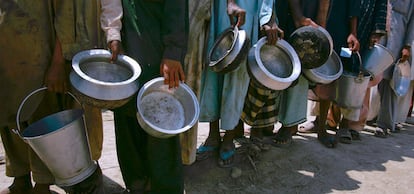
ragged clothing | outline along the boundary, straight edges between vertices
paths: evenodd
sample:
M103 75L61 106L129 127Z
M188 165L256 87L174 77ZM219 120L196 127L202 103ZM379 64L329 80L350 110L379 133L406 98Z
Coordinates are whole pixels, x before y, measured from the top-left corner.
M223 75L212 71L208 66L204 67L202 75L200 102L200 121L205 122L211 122L220 119L221 123L221 128L225 130L231 130L238 124L244 104L244 98L247 93L250 78L247 72L246 60L244 60L235 71ZM246 15L245 24L239 28L246 31L252 45L258 40L259 34L259 9L262 9L259 5L273 7L273 0L239 0L235 2L242 8L246 10ZM210 33L208 45L209 50L210 50L214 42L221 33L226 29L230 27L230 22L226 11L227 5L227 1L215 0L212 7L212 16L210 26ZM264 9L269 14L271 9ZM264 22L266 18L261 21Z

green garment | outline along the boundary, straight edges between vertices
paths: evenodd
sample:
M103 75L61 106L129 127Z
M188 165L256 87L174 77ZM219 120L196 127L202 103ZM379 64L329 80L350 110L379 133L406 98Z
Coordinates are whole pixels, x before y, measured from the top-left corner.
M221 119L221 128L225 130L232 130L237 124L241 115L250 79L247 72L246 59L241 63L239 68L232 72L222 75L214 72L207 67L204 67L202 77L201 85L200 108L200 121L209 122ZM259 15L263 17L265 16L259 14L259 10L267 10L266 12L272 14L267 9L263 9L262 6L273 6L273 0L239 0L235 2L242 8L246 10L246 15L245 24L239 28L246 30L252 46L258 40L259 22ZM215 0L213 4L208 47L211 48L216 38L226 29L230 27L230 22L226 11L227 5L227 1Z

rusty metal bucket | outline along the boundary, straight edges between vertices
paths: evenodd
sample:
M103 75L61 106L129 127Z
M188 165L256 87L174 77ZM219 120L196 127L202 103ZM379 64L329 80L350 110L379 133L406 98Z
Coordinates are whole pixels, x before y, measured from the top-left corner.
M81 182L90 176L94 172L98 165L92 160L89 147L87 134L85 128L83 109L70 109L49 115L29 125L26 129L22 130L20 126L20 113L24 104L34 94L47 89L45 86L32 92L24 98L18 109L16 120L17 124L17 129L12 130L23 139L30 146L49 169L54 176L56 185L63 186L71 186ZM67 93L71 96L79 103L72 93Z

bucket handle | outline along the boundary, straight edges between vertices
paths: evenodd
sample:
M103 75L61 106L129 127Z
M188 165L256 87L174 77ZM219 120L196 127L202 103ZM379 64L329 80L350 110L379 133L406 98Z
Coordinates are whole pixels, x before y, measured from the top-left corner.
M20 113L23 107L23 106L30 97L35 94L41 91L46 90L47 90L47 87L42 87L33 91L25 97L19 106L17 113L16 119L17 129L12 129L12 131L16 134L20 136L20 138L24 139L21 134L20 131L21 131L20 122ZM82 105L78 99L76 98L74 94L73 94L68 91L69 92L64 92L67 94L71 96L76 102L82 106Z

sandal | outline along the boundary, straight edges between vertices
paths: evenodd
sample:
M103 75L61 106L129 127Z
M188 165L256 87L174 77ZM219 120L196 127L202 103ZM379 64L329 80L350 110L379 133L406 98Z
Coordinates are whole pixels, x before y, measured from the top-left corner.
M316 124L315 126L314 121L310 121L312 122L307 122L301 125L299 125L298 132L303 133L317 133L318 130L317 129Z
M345 128L341 128L337 131L336 136L338 137L339 141L340 142L346 144L351 144L352 142L352 136L349 129Z
M328 148L335 148L338 142L335 136L330 134L325 134L327 135L321 135L323 136L318 135L318 139L320 143L321 143Z
M387 131L379 127L375 128L374 136L375 135L376 137L385 138L387 137L388 133Z
M205 160L209 158L215 154L218 149L218 146L209 145L205 145L205 143L204 143L198 147L196 154L196 160L199 161Z
M291 132L289 130L285 129L284 131L282 127L275 135L272 139L272 145L276 147L280 147L282 148L289 147L293 142L293 140Z
M361 140L360 135L361 134L357 131L352 129L349 129L349 130L351 134L352 140Z
M220 148L219 155L218 163L219 167L224 168L228 168L233 167L234 163L234 159L235 149L234 143L232 147L230 150L225 150L225 148Z

